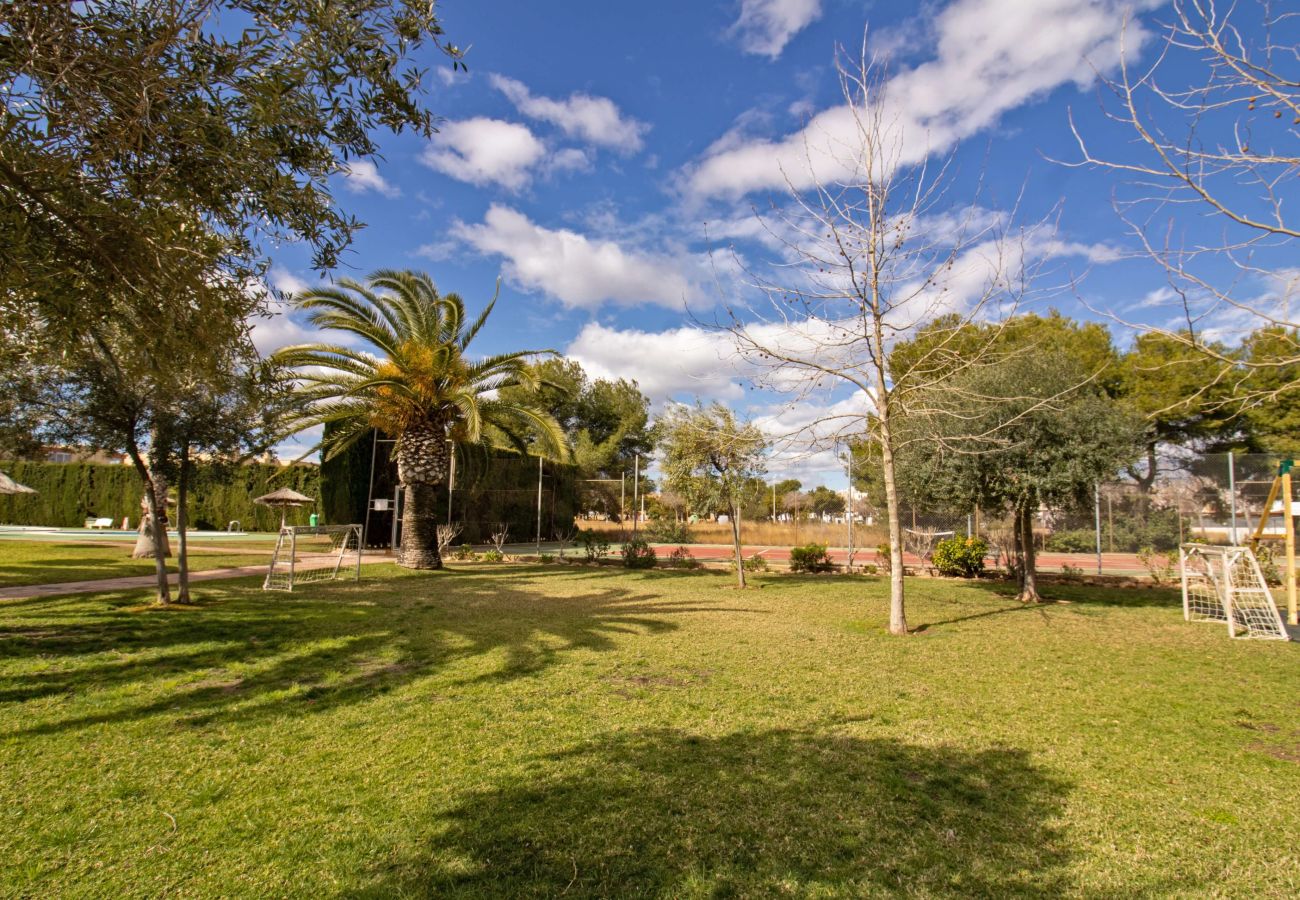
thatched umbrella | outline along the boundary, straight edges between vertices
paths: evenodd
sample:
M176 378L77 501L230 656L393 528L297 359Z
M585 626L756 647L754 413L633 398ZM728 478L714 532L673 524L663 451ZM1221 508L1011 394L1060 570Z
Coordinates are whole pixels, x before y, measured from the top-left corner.
M281 488L266 495L253 499L255 504L281 509L282 513L281 528L285 527L286 513L287 508L300 507L314 503L315 499L288 488Z
M0 494L5 495L38 494L36 490L16 482L5 473L0 472Z

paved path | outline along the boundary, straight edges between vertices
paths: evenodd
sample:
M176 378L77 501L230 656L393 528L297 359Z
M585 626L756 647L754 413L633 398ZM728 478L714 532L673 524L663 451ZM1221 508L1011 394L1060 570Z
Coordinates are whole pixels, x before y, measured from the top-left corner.
M97 593L155 587L157 582L155 574L46 584L17 586L0 589L0 601L26 599L70 594ZM191 582L207 581L252 576L264 576L267 570L267 564L259 564L191 572L189 578ZM362 558L363 564L393 561L392 557L383 555L367 555ZM333 560L325 560L318 564L311 562L298 562L298 568L318 568L335 565ZM177 573L170 573L169 581L174 587L178 582Z

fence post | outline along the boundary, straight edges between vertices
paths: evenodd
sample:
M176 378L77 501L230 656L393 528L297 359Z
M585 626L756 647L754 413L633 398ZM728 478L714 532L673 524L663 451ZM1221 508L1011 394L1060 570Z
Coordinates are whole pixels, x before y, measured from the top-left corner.
M1234 452L1229 450L1227 455L1228 461L1228 474L1230 501L1231 525L1231 533L1230 544L1235 546L1238 542L1236 493L1235 484L1235 469Z
M1100 483L1097 483L1094 488L1095 540L1097 567L1097 573L1100 577L1102 573L1102 547L1101 526L1100 503Z

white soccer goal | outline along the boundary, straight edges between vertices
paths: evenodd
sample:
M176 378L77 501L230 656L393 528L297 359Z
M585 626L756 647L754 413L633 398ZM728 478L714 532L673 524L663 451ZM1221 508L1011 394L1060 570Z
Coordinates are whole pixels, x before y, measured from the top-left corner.
M281 528L274 553L262 589L292 591L295 585L341 579L359 580L361 559L362 525L347 525L305 526L285 526Z
M1180 547L1180 569L1185 620L1226 623L1230 637L1240 637L1289 640L1289 636L1254 553L1249 547L1185 544Z

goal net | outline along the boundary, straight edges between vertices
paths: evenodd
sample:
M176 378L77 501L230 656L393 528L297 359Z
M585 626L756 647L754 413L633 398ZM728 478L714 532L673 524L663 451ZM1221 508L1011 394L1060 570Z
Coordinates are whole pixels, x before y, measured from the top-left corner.
M1180 548L1180 569L1185 620L1225 623L1231 637L1241 637L1288 640L1289 636L1254 553L1247 547L1184 544Z
M340 579L359 580L361 557L362 525L290 526L282 527L263 586L264 590L292 591L296 585Z

